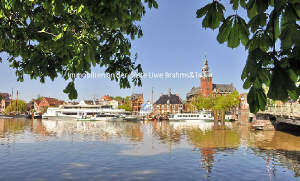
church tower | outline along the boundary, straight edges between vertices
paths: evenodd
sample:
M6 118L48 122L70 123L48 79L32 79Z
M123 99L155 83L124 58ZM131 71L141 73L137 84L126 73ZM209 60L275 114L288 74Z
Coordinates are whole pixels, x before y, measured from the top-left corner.
M205 56L204 63L204 64L202 68L202 72L200 80L200 93L201 95L206 97L212 94L212 75L209 71L208 62Z

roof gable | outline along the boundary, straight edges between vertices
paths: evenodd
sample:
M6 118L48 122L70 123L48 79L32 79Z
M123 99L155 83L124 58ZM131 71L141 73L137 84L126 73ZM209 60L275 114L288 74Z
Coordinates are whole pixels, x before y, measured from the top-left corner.
M144 94L132 94L131 96L131 100L136 100L140 98L141 97L142 99L143 95Z
M216 90L222 92L234 92L236 90L234 86L232 85L234 84L213 84L213 90Z
M170 94L172 95L164 95L160 96L160 98L153 104L183 104L183 102L179 96L174 94Z

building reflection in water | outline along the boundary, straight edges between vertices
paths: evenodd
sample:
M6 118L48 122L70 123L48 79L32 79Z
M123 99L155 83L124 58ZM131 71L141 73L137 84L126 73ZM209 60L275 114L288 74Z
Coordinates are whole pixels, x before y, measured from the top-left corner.
M207 178L213 170L216 154L226 151L234 151L242 147L252 150L255 155L265 159L266 171L271 177L276 175L276 170L275 163L279 163L293 171L295 176L300 176L300 137L287 133L276 131L261 131L257 132L249 131L247 127L238 127L233 123L226 123L226 130L213 130L213 123L189 121L183 122L113 122L95 121L97 122L73 121L43 120L24 120L0 119L0 143L6 142L8 144L13 144L18 141L17 135L28 134L38 135L40 140L47 139L59 139L77 141L107 141L119 144L126 144L125 150L120 150L120 154L138 156L144 156L165 153L171 153L174 149L181 148L193 149L200 152L200 164L205 171Z
M4 138L6 135L10 135L19 134L23 132L25 129L27 123L28 125L28 122L24 120L18 120L18 121L11 119L0 119L0 138Z

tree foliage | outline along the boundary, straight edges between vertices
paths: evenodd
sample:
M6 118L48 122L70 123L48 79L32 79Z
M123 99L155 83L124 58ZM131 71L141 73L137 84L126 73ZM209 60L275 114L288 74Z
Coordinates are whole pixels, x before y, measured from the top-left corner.
M268 98L275 100L287 101L289 99L298 100L300 93L300 88L295 83L299 81L300 67L300 27L299 23L300 17L300 2L297 0L230 0L231 7L236 13L228 15L225 19L224 12L229 11L224 8L220 1L214 1L201 8L197 12L197 18L203 18L202 25L204 28L219 29L217 40L221 44L227 42L227 46L231 48L235 48L242 44L248 51L248 58L241 77L244 82L243 88L249 89L248 100L250 107L250 111L255 113L259 110L265 110L265 106ZM241 17L238 12L247 11L247 17ZM269 89L267 93L264 92L263 85L267 85Z
M132 109L130 104L126 103L123 104L118 107L120 109L124 109L126 111L131 111Z
M234 93L223 95L211 95L207 97L201 95L197 97L194 98L191 102L191 104L197 108L199 110L205 109L206 110L213 110L213 111L217 110L218 111L222 110L226 111L231 109L239 105L240 102L239 97L239 93L236 91L232 92Z
M116 97L112 97L112 99L118 101L120 105L117 107L120 109L124 109L126 111L130 111L132 110L131 105L130 96L123 97L119 96L114 96Z
M26 110L26 102L22 100L18 100L16 103L16 100L13 100L11 104L7 107L6 108L4 111L5 113L16 112L16 111L21 112L25 112Z
M78 73L82 75L90 72L92 66L99 66L105 68L105 72L111 75L111 79L119 82L121 88L130 87L129 75L135 71L142 73L141 65L136 63L137 56L132 57L130 50L131 46L130 39L143 36L141 27L135 24L146 14L144 4L151 8L158 6L155 0L130 0L118 1L104 0L100 1L66 0L9 0L0 2L0 51L8 53L8 60L15 70L19 81L23 81L25 73L33 79L39 78L42 83L48 76L52 81L60 75L66 80L70 81L64 91L72 99L78 97L74 81ZM300 88L294 84L299 81L300 67L300 4L299 0L230 0L231 8L235 13L225 16L228 11L221 1L213 0L196 12L197 18L203 18L202 23L203 28L219 29L217 40L221 44L226 42L228 47L235 48L242 44L248 51L248 58L241 77L244 82L244 88L249 89L248 100L251 112L256 112L265 108L267 97L276 100L286 101L290 99L296 100L300 93ZM132 78L134 85L141 85L141 80L138 75ZM263 91L262 85L270 86L267 94ZM248 17L243 17L237 13L245 11Z
M142 18L145 13L145 5L156 8L158 6L155 0L129 0L119 1L103 0L99 1L67 0L7 0L0 3L0 52L5 52L9 55L8 60L16 71L16 75L19 81L24 81L24 75L29 75L31 79L38 79L43 83L47 77L53 80L61 75L66 81L70 81L64 91L72 99L77 98L77 93L74 82L78 74L82 75L91 72L92 66L99 66L105 68L105 72L109 74L111 79L119 82L121 88L125 88L130 87L129 75L133 72L142 73L141 65L136 63L136 56L132 57L130 50L131 46L130 40L142 36L142 28L135 23ZM139 76L134 76L131 81L136 85L141 85L141 80Z

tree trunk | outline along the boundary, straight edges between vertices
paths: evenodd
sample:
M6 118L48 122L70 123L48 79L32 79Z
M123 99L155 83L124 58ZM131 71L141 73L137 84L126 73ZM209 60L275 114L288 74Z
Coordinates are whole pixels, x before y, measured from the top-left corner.
M214 113L214 129L218 129L219 127L218 121L219 119L219 111L214 110L213 115Z
M221 113L220 112L221 125L221 129L225 129L225 110L220 111Z

